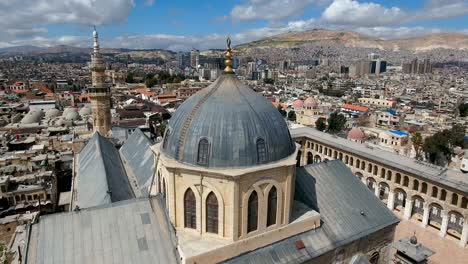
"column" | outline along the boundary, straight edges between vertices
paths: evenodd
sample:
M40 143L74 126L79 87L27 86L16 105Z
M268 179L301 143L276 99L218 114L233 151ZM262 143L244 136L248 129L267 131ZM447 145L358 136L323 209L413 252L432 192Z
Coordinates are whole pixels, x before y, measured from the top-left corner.
M440 238L441 237L445 237L445 236L447 232L448 222L448 215L446 211L447 210L442 210L441 215L442 213L442 218L441 229L439 233Z
M459 245L464 248L466 245L468 241L468 220L465 218L463 227L461 237L461 241L460 239Z
M428 205L425 204L423 207L423 214L422 225L423 227L427 227L429 220L429 216L430 210L428 206Z
M406 200L405 205L403 218L406 220L408 220L412 217L411 216L412 211L413 203L412 199L408 198L406 198Z
M394 208L394 201L395 195L393 191L391 190L389 190L388 197L387 207L391 210L395 209Z

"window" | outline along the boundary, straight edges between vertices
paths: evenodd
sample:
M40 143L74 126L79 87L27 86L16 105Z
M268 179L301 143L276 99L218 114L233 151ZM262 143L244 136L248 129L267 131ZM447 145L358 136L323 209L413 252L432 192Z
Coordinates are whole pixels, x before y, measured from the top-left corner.
M213 233L218 233L218 203L216 195L212 192L209 192L211 193L207 196L206 203L206 232Z
M201 165L208 165L209 151L209 143L207 139L201 139L199 143L198 150L198 154L197 163Z
M256 191L253 191L250 196L248 202L248 213L247 232L251 232L257 230L258 220L258 196Z
M190 188L185 192L184 199L184 209L185 227L188 228L196 229L196 201L195 196L192 190Z
M268 195L268 199L267 226L270 226L276 224L277 206L277 192L276 187L273 186L270 190Z
M164 137L163 145L163 149L166 149L167 145L168 139L170 136L170 129L167 129Z
M260 163L264 163L267 161L266 154L266 144L264 139L260 138L258 138L256 143L257 149L257 154L258 162Z

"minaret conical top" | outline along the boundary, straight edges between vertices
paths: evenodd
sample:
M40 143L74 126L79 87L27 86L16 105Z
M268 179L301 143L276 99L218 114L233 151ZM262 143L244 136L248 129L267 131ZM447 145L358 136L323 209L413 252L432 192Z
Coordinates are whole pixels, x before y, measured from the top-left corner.
M230 74L234 73L232 67L232 61L231 44L231 40L229 36L226 41L227 43L226 55L225 66L224 72Z
M93 43L94 51L95 53L99 51L98 33L95 26L94 25L93 38Z

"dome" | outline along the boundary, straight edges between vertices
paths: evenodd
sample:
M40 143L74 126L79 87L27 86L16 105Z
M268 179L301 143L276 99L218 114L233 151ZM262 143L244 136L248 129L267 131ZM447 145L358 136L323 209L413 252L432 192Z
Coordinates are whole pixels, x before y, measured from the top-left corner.
M70 121L74 121L79 119L79 115L77 111L76 112L76 108L75 111L68 111L65 117L66 120Z
M316 108L318 105L316 101L313 97L308 97L304 102L303 107L312 108Z
M293 107L296 108L302 108L304 103L303 102L302 100L298 99L293 102Z
M356 140L360 141L364 140L365 136L363 132L360 128L354 127L348 132L347 138L351 140Z
M91 115L91 108L88 107L84 107L80 109L79 112L80 116L87 116Z
M51 119L49 118L53 118L56 117L60 115L60 111L57 109L53 108L48 110L47 110L45 114L45 117Z
M414 235L410 238L410 243L414 245L417 245L418 243L417 237Z
M295 149L295 145L292 140L285 120L274 106L266 99L241 83L234 74L222 74L214 83L191 97L182 104L173 115L169 122L163 142L161 151L168 156L186 164L217 168L254 166L260 164L271 163L285 158L291 155ZM205 148L208 158L200 163L198 155L199 145ZM257 151L257 146L264 151Z
M32 110L27 113L20 122L22 124L28 124L39 123L42 118L44 115L44 113L40 110Z
M76 108L70 107L66 107L68 108L65 108L62 114L63 117L66 117L69 112L72 111L76 111Z

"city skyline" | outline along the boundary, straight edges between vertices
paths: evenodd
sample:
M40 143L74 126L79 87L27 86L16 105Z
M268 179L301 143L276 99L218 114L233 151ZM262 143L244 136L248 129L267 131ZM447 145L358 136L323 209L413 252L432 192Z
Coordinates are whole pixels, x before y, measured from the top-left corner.
M218 2L214 1L183 1L125 0L109 1L75 0L65 2L40 0L42 1L12 1L0 4L2 17L10 18L2 21L0 48L21 45L32 45L43 46L66 45L88 47L91 37L92 25L97 25L102 36L103 47L140 49L157 48L175 50L189 50L192 46L202 50L213 48L223 48L226 36L230 35L235 45L290 31L298 31L318 28L351 30L360 33L384 39L403 38L445 31L468 33L468 8L468 3L462 0L372 1L338 0L276 0L272 1L256 0Z

